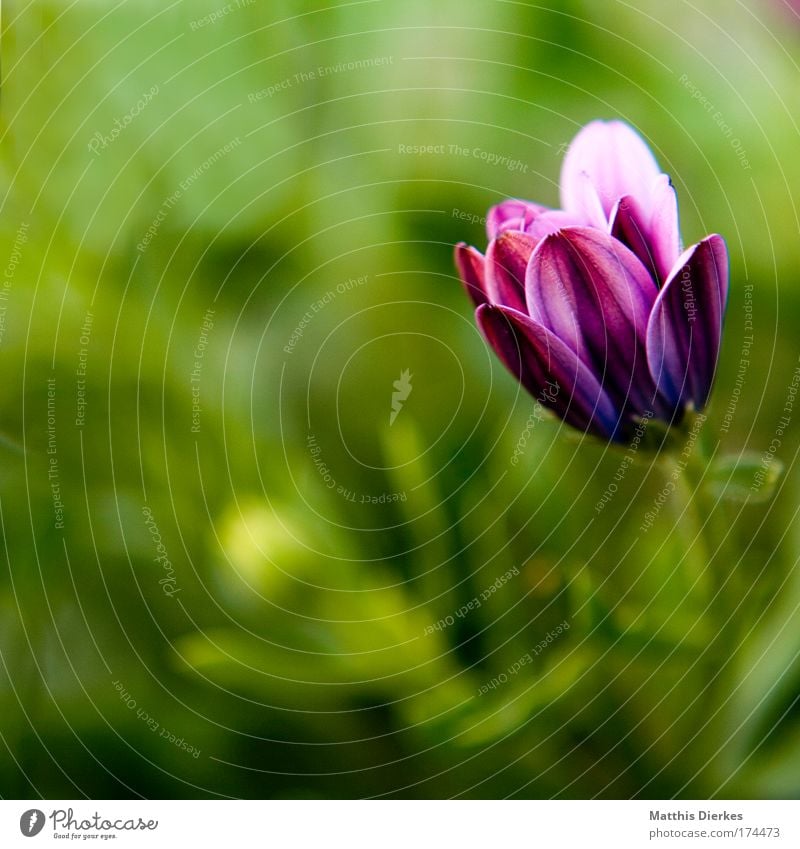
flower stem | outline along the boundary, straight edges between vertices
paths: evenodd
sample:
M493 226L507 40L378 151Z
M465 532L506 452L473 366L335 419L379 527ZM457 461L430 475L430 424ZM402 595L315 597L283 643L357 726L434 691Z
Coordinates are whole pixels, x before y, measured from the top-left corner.
M695 518L696 540L699 544L703 562L701 567L706 577L703 582L707 595L707 612L713 624L714 635L709 645L709 655L717 667L731 657L737 646L737 623L734 611L738 605L735 575L733 570L736 560L731 551L731 529L725 521L723 506L710 492L706 479L710 463L713 459L704 448L702 441L698 437L690 452L681 454L683 466L685 496Z

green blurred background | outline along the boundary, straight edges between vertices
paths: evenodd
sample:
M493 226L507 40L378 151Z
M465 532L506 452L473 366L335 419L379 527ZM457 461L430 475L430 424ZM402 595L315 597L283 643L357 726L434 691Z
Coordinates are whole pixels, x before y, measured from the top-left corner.
M620 0L286 2L55 2L4 3L0 247L0 522L0 794L6 797L506 797L768 797L800 794L800 594L796 423L784 427L775 453L787 469L781 479L743 504L740 455L760 457L775 439L798 359L800 21L778 2L625 3ZM452 267L452 245L462 239L485 248L481 216L500 198L519 195L555 206L563 148L582 124L596 117L627 119L646 137L678 190L685 243L719 231L729 242L733 281L721 369L702 438L708 458L730 457L705 495L684 479L647 532L640 525L665 481L666 461L639 455L603 508L596 509L625 455L545 419L487 351ZM391 425L393 385L408 368L413 389ZM749 365L740 370L741 349L752 334ZM404 152L413 145L442 146L420 155Z

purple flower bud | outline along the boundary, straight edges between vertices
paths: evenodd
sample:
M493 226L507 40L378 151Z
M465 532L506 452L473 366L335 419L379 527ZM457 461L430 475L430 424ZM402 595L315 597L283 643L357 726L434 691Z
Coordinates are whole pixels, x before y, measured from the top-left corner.
M710 394L719 352L728 285L728 260L724 240L715 234L682 252L676 196L668 177L661 173L649 148L634 130L620 121L594 121L580 131L567 151L561 174L561 210L554 210L521 200L510 200L494 206L487 215L488 248L485 256L462 243L456 247L456 266L474 304L479 327L504 364L530 393L570 425L606 439L626 441L639 420L655 418L669 424L677 422L687 408L702 409ZM553 383L562 388L557 394L542 391Z

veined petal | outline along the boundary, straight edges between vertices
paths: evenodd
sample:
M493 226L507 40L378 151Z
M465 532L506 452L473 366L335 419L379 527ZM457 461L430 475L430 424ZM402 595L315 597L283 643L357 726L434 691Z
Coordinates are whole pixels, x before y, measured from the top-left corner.
M591 185L596 192L607 221L616 202L623 196L630 195L638 198L649 215L651 187L660 170L649 148L639 134L628 125L619 121L593 121L584 127L576 136L568 148L562 167L560 183L562 209L582 216L591 215L592 200L587 186Z
M652 275L655 281L660 282L656 265L649 229L645 221L645 217L639 205L634 197L627 195L619 199L612 210L610 218L610 234L629 248Z
M486 227L488 239L491 240L507 230L525 230L527 225L544 212L549 211L545 207L522 200L510 199L491 207L486 217Z
M490 243L486 255L485 274L486 290L489 302L525 311L524 283L527 264L531 254L536 245L536 240L524 233L515 231L506 231Z
M645 340L649 316L657 295L656 285L647 270L633 253L618 241L599 229L574 227L565 229L542 240L532 256L526 275L526 304L529 315L564 341L595 374L614 403L621 409L640 414L647 410L659 411L659 403L647 364Z
M724 240L716 233L688 249L682 254L657 298L649 321L647 333L647 356L651 375L664 395L678 408L690 403L698 410L705 405L712 385L720 348L723 318L728 294L728 257Z
M676 192L668 176L662 173L655 181L651 196L652 208L649 226L652 251L659 282L665 281L678 259L682 250Z
M542 405L552 410L562 419L575 427L606 438L613 438L616 431L619 414L592 371L577 357L575 353L551 332L519 311L501 306L484 305L475 312L478 323L487 340L509 370Z
M454 256L456 268L468 294L476 307L489 301L485 286L485 257L477 250L463 242L456 245Z
M651 211L647 212L636 197L629 195L620 198L612 210L610 221L610 233L632 250L651 273L658 285L664 282L671 271L680 254L680 241L677 202L676 195L667 175L659 175L654 182L651 193Z

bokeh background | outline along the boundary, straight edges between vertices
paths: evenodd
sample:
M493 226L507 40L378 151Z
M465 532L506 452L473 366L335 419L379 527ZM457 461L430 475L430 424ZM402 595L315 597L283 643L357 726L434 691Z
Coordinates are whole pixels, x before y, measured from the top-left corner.
M0 279L0 793L5 797L794 797L800 792L800 551L797 410L790 404L798 363L800 18L782 1L544 0L540 2L199 0L56 3L5 2L2 23ZM628 120L645 136L677 188L686 244L718 231L731 247L732 288L717 388L700 437L701 473L680 480L647 529L642 525L670 474L669 458L642 453L620 474L624 454L543 417L483 344L452 266L452 244L463 239L484 249L484 211L503 197L520 196L555 205L563 149L581 125L596 117ZM392 422L392 394L406 369L411 389Z

